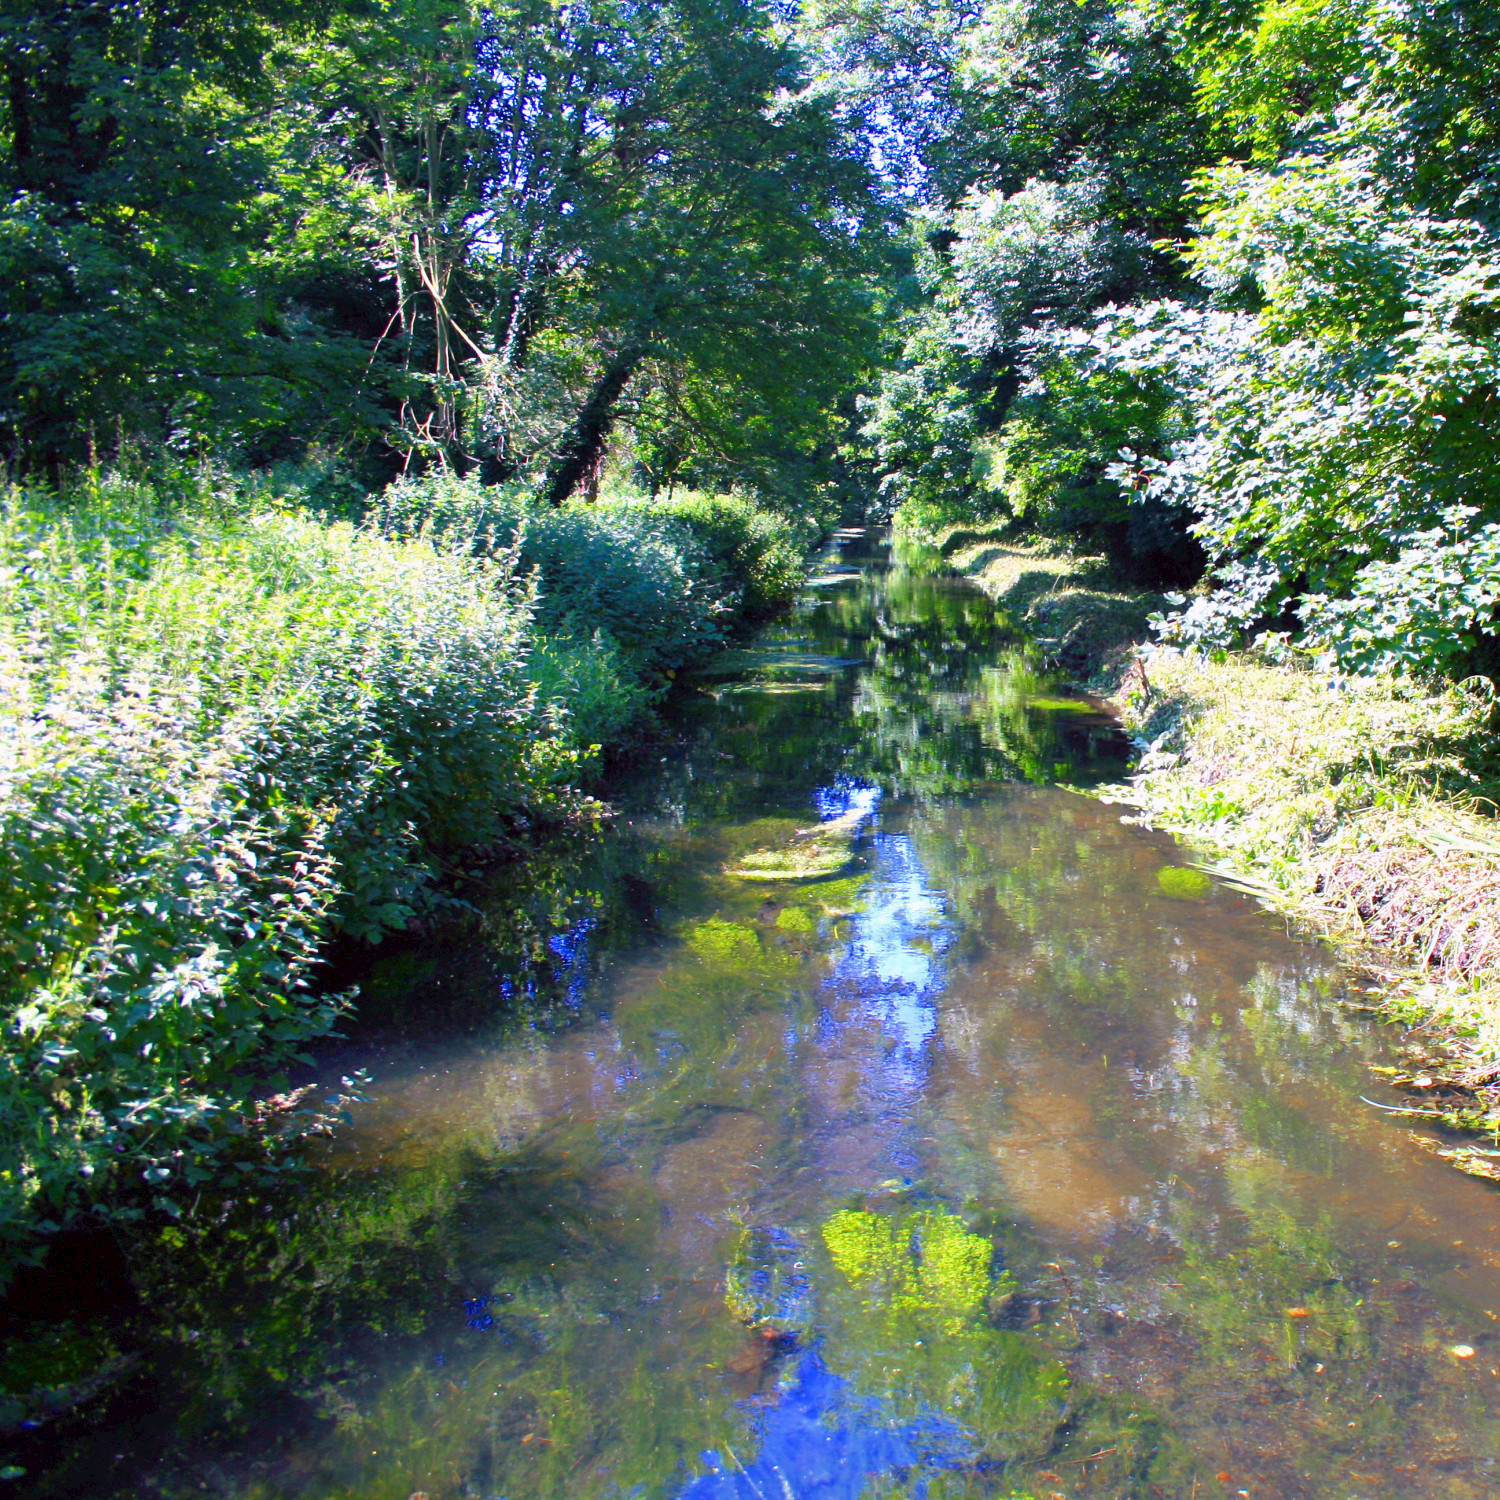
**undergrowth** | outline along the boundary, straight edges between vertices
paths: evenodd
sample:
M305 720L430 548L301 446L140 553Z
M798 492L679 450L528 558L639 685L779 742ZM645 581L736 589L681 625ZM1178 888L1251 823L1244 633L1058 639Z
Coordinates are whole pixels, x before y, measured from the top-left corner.
M514 557L514 567L538 582L537 624L548 637L589 640L599 631L643 673L673 673L723 645L744 624L767 617L794 597L805 575L805 556L812 537L799 533L790 522L738 498L696 495L669 502L627 499L540 509L513 493L444 475L391 486L376 504L375 521L387 536L424 536L445 547L488 558Z
M1445 688L1425 687L1411 679L1330 677L1299 664L1243 655L1209 656L1159 648L1141 672L1131 672L1118 699L1126 723L1146 746L1129 794L1154 823L1206 847L1287 906L1317 920L1332 937L1401 959L1423 984L1421 1008L1451 1028L1475 1061L1500 1062L1500 835L1494 820L1500 764L1493 750L1494 691L1482 680Z
M81 1217L183 1210L228 1166L274 1170L272 1143L319 1129L339 1101L276 1097L277 1074L335 1026L344 1002L310 983L320 945L333 930L372 940L442 905L444 877L542 822L590 815L585 791L597 749L627 733L672 669L716 648L745 616L771 607L801 579L795 538L739 501L706 501L658 517L641 506L531 514L506 497L448 480L401 486L359 524L309 515L303 494L207 475L176 489L97 477L65 496L10 489L0 498L0 1025L0 1283L56 1229Z

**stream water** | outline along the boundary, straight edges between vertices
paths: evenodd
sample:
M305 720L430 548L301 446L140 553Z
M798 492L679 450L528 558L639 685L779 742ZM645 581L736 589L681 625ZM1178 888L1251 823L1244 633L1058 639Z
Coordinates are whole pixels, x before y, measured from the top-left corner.
M375 1082L311 1177L286 1191L250 1189L204 1243L168 1231L135 1273L158 1330L149 1388L103 1429L77 1438L36 1493L385 1500L634 1496L703 1500L884 1496L1469 1497L1500 1495L1500 1198L1425 1155L1406 1122L1376 1111L1381 1035L1337 1003L1347 982L1329 957L1240 894L1199 876L1180 847L1076 788L1121 775L1126 747L1108 718L1040 676L992 603L963 584L845 538L792 617L699 679L660 758L614 797L620 825L590 856L515 878L494 896L495 942L409 953L373 977L365 1029L337 1066L367 1066Z

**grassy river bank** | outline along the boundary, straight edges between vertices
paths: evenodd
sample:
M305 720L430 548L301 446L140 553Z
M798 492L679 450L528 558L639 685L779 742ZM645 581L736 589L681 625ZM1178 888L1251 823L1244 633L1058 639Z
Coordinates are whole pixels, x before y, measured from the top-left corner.
M289 1090L285 1074L338 1025L354 997L332 993L323 960L331 940L358 945L464 914L487 868L524 859L546 832L608 816L590 794L607 753L628 744L673 677L780 607L801 585L811 533L739 500L715 497L538 508L503 490L435 476L331 509L309 472L248 476L199 470L149 477L89 474L64 493L12 487L0 494L0 1016L0 1290L63 1230L158 1214L179 1217L223 1181L283 1170L302 1139L325 1130L359 1080L333 1091Z
M1473 1175L1500 1179L1500 1069L1500 834L1494 816L1500 772L1494 749L1495 697L1483 680L1439 690L1404 679L1335 677L1294 652L1206 654L1151 644L1150 616L1164 607L1160 596L1118 587L1105 561L1019 540L999 531L954 527L933 539L948 563L1012 612L1060 666L1111 703L1137 744L1140 758L1127 784L1106 792L1142 822L1172 833L1199 850L1206 865L1332 943L1365 980L1370 1009L1404 1028L1409 1065L1387 1079L1410 1094L1413 1117L1470 1133L1430 1145L1442 1156Z

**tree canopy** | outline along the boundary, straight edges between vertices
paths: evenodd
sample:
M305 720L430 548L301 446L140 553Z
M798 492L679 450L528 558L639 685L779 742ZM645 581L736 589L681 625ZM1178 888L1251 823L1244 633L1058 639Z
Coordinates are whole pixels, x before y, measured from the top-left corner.
M824 56L858 110L893 142L883 153L890 190L908 204L912 271L897 297L882 375L863 406L885 500L930 520L995 521L1105 546L1120 569L1144 582L1199 586L1168 625L1175 637L1216 647L1288 627L1349 670L1473 671L1494 666L1500 506L1493 463L1500 301L1500 107L1492 76L1500 10L1479 0L1410 8L1373 3L998 0L913 7L871 0L809 8Z
M639 442L651 475L762 480L790 457L829 448L844 394L864 378L873 350L872 308L883 222L856 137L809 82L789 32L766 8L736 0L676 0L668 5L520 0L485 7L431 0L237 10L210 0L128 6L58 2L39 8L8 4L0 28L9 92L0 122L5 299L0 347L0 436L14 463L72 460L116 431L191 448L233 445L253 463L326 444L373 454L377 463L480 465L493 480L531 474L555 501L592 482L618 425Z
M0 21L6 88L0 107L0 446L12 467L54 469L136 442L261 466L326 450L370 484L432 467L470 473L557 505L614 475L652 495L679 486L752 492L792 511L982 520L1098 544L1139 582L1197 588L1172 628L1211 645L1290 627L1352 668L1471 670L1490 661L1500 503L1493 466L1500 254L1500 106L1492 75L1500 9L1484 0L1396 8L1376 0L805 0L498 0L286 0L247 9L229 0L5 0Z

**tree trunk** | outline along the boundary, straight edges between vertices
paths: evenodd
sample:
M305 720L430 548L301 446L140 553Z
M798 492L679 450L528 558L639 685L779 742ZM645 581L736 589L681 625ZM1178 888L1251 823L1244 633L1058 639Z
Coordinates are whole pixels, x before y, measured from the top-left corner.
M598 379L558 450L547 477L545 497L549 505L558 506L565 502L599 463L613 423L617 404L629 381L645 355L646 347L642 344L626 344L613 358Z

